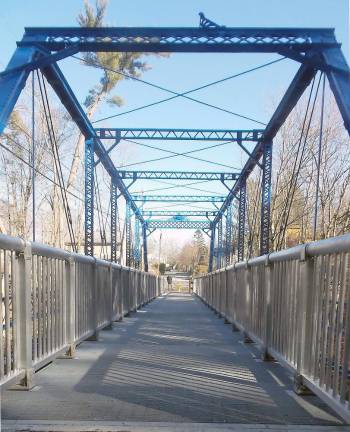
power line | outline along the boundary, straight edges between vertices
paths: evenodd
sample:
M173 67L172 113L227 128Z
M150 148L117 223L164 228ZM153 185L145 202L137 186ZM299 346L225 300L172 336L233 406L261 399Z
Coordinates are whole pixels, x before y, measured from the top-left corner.
M103 118L97 120L91 123L96 123L130 113L153 106L181 97L214 109L216 109L247 120L266 126L265 123L255 119L217 106L188 96L186 95L200 90L249 73L271 65L286 59L286 56L255 67L224 78L187 91L182 93L179 93L159 85L147 81L133 76L121 71L99 65L83 58L73 55L72 57L93 67L122 75L126 78L134 80L169 93L174 95L174 96L132 109L128 111Z

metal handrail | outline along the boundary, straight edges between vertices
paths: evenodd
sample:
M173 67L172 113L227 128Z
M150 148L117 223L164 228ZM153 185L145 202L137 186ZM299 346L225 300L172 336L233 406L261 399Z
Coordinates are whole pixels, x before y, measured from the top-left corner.
M340 236L318 241L294 247L247 260L199 277L194 278L194 292L236 328L242 331L246 340L252 340L260 345L264 360L273 357L295 373L295 390L300 393L307 387L319 396L342 416L346 421L350 423L350 407L349 402L350 378L350 234Z
M86 339L98 340L98 331L105 327L111 326L113 322L121 319L130 312L136 310L167 290L164 278L92 257L70 252L43 244L27 242L22 239L0 234L0 268L1 286L0 316L2 320L2 331L0 341L0 387L5 387L20 382L28 388L32 387L34 372L60 355L74 356L75 346Z

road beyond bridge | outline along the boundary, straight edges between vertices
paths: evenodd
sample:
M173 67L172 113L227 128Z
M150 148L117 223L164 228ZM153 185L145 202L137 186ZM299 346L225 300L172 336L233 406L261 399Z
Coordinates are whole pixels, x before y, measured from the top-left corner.
M244 344L239 333L231 331L231 326L225 324L194 295L176 293L161 296L136 313L113 325L113 329L100 332L100 342L85 341L77 348L75 360L58 359L36 374L36 386L29 392L8 390L3 393L2 406L5 430L15 425L7 420L15 420L17 429L35 428L45 430L38 420L45 419L53 431L61 425L72 427L75 421L87 428L104 422L173 422L179 430L208 430L198 429L181 429L181 424L193 423L211 423L214 431L214 423L229 424L254 425L255 432L258 424L264 431L267 425L283 425L281 430L285 430L286 425L314 425L316 430L322 430L320 426L339 426L344 422L315 396L300 397L293 394L291 375L276 362L262 362L258 351L253 344ZM135 430L130 428L115 430Z

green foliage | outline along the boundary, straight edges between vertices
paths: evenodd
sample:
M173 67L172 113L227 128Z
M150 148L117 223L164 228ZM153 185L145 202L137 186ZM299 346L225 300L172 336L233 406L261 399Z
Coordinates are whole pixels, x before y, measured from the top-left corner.
M99 84L90 89L89 93L84 102L87 109L91 109L96 105L107 95L112 91L119 82L126 78L124 74L134 77L139 77L142 73L150 68L148 64L140 58L149 54L134 52L92 52L83 54L84 64L90 66L96 66L104 71L100 79ZM81 27L89 27L93 28L106 27L105 18L108 4L108 0L96 0L95 7L91 6L88 0L84 1L84 11L78 15L77 21ZM122 99L118 96L112 96L106 101L111 105L120 106L123 104ZM163 56L165 54L154 54ZM120 73L113 72L118 70Z
M159 272L161 275L165 275L164 274L166 270L166 264L164 263L160 263L159 266Z

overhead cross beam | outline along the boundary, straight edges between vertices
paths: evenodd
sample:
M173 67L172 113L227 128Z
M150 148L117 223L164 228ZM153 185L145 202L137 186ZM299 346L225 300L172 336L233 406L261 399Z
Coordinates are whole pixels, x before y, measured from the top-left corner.
M187 195L132 195L133 201L152 202L183 202L187 203L190 202L214 202L212 203L220 202L224 202L226 197L217 195L218 196L203 195L195 196L191 195L185 196Z
M119 170L119 174L122 179L130 179L134 180L143 179L165 179L188 180L215 180L222 181L235 180L239 177L239 173L217 172L184 171L133 171Z
M173 210L143 210L142 214L143 214L144 217L149 216L147 217L166 216L172 216L175 218L180 217L184 217L193 216L191 217L200 216L208 216L206 217L215 216L218 212L219 211L207 210L179 210L181 211Z
M175 220L150 220L146 222L147 228L152 229L210 229L211 225L210 221L206 220L196 221L198 220L185 220L181 221Z
M64 49L72 45L76 45L80 52L217 52L227 53L254 52L278 52L282 50L287 56L289 51L296 53L303 53L330 47L338 46L332 29L292 28L231 28L227 27L209 28L126 28L82 28L70 27L60 28L44 27L38 28L32 27L25 29L25 34L19 46L30 46L37 44L51 51L56 51Z
M260 129L246 130L230 130L208 129L186 129L142 128L95 128L96 136L101 139L114 140L128 139L149 140L204 141L230 141L234 142L249 141L255 142L262 139L264 131Z

